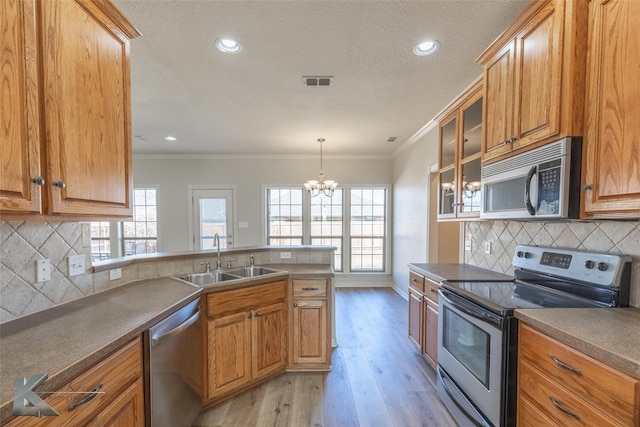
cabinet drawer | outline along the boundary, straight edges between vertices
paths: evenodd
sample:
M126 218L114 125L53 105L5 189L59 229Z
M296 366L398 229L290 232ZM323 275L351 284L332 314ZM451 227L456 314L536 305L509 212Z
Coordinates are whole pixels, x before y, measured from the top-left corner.
M635 406L640 402L640 381L634 379L617 371L612 368L537 331L520 323L519 344L519 356L521 360L538 369L544 376L552 379L563 386L572 394L581 398L590 404L600 406L604 412L619 419L640 422Z
M615 414L607 412L607 409L585 401L579 398L575 394L552 381L527 362L519 363L519 370L518 374L519 388L522 394L521 398L528 399L545 414L555 422L551 425L574 426L607 426L611 425L632 426L632 418L615 421L610 417Z
M439 294L438 293L440 284L427 278L424 278L424 293L425 297L432 301L437 305L438 301Z
M327 280L313 280L309 279L307 280L293 280L293 297L327 297Z
M422 276L412 271L410 271L409 283L411 287L423 293L424 293L425 289L425 278Z
M286 297L286 280L276 282L253 286L237 289L212 293L207 296L208 316L213 317L226 314L236 313L245 309L250 310L257 307L284 301Z
M142 355L140 338L132 342L105 359L44 399L51 406L61 415L57 417L44 417L39 419L32 417L16 417L7 426L45 426L80 425L95 415L97 411L116 399L129 386L142 377ZM71 409L71 405L86 397L94 390L100 385L99 391L94 398L86 403Z

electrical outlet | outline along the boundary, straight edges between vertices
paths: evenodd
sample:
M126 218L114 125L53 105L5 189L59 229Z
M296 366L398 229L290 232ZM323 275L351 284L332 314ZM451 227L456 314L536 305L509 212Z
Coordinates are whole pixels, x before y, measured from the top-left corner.
M122 275L121 268L117 268L115 269L111 269L109 272L109 276L110 280L114 280L121 279Z
M468 240L465 240L465 251L471 251L472 249L472 242L469 238Z
M68 272L69 276L74 276L85 273L85 255L84 254L80 255L68 256Z
M492 245L490 241L486 241L485 244L485 253L487 254L491 254L492 249Z
M280 259L291 259L292 257L291 252L280 252Z
M51 265L49 259L41 259L36 261L36 282L43 282L51 280Z

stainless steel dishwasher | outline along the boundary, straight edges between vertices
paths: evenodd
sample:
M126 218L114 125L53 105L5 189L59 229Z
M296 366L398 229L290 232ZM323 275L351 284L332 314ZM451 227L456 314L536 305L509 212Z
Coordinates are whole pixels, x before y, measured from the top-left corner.
M202 382L201 377L202 355L202 341L199 302L198 298L158 323L145 332L145 348L147 352L146 393L151 397L147 400L146 413L146 426L151 427L190 427L201 408Z

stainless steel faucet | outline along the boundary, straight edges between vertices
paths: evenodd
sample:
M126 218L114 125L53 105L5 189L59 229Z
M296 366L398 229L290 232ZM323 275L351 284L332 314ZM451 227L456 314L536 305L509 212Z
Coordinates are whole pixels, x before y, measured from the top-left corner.
M250 255L250 266L254 266L254 256L252 255Z
M216 269L219 270L221 269L220 250L220 241L219 234L217 233L215 233L214 238L214 243L217 248L217 256Z
M210 263L208 262L200 262L200 265L205 265L205 273L209 273L210 271Z

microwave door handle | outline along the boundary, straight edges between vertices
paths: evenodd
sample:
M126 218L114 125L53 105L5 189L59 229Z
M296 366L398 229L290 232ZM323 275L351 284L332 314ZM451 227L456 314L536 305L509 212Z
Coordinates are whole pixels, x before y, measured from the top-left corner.
M527 175L525 187L524 201L528 212L532 216L536 214L536 209L533 205L531 199L531 182L533 177L537 171L537 166L533 166L529 171Z

